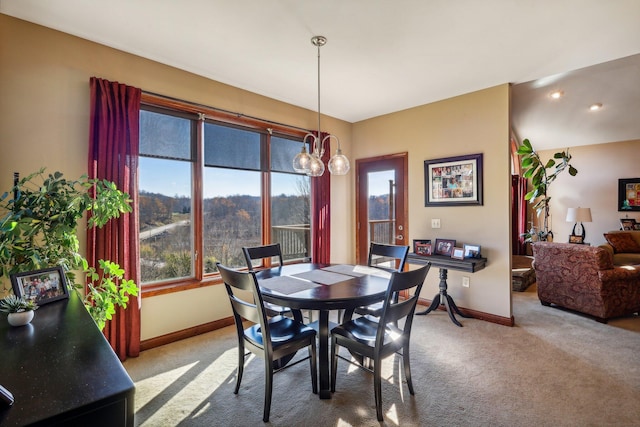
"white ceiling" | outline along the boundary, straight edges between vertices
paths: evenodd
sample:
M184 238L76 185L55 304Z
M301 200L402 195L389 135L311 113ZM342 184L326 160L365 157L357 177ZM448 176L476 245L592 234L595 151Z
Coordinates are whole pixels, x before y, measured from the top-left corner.
M560 102L549 104L544 94L561 79L540 87L540 82L514 86L513 122L520 137L529 138L537 149L640 138L638 123L640 79L640 0L231 0L0 0L0 12L74 35L198 74L215 80L305 108L317 111L317 51L310 41L312 35L324 35L329 41L321 50L321 112L351 123L509 82L519 84L578 69L636 54L632 66L627 60L624 80L612 80L607 73L620 68L602 66L594 78L582 76L565 89L566 97ZM580 111L591 102L603 102L608 131L624 129L623 137L605 132ZM560 134L550 133L558 124L570 131ZM627 106L615 105L623 100ZM630 120L624 114L632 112Z

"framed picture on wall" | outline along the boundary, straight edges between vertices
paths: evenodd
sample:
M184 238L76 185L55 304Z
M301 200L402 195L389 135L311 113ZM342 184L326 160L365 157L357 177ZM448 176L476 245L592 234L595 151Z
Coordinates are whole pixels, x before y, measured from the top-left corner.
M640 211L640 178L629 178L625 179L619 179L618 198L618 211Z
M425 198L425 206L447 206L470 205L483 205L483 154L476 154L428 160L424 160Z

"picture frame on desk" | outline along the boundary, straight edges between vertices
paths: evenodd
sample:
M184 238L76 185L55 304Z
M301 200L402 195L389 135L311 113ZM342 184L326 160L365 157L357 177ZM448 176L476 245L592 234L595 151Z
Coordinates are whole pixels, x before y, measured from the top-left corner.
M464 249L460 247L454 247L452 251L451 258L456 259L462 260L465 258L464 253Z
M435 245L435 249L433 250L434 254L438 255L451 256L457 240L447 239L436 239Z
M581 235L570 235L569 238L569 243L578 244L582 244L584 243L583 238Z
M630 231L635 229L636 223L635 219L631 218L621 218L620 221L621 229L626 231Z
M61 266L26 272L12 274L10 277L14 294L19 298L23 297L33 301L39 306L55 301L69 298L69 292L63 270Z
M427 256L432 255L432 247L430 239L413 239L413 252L418 255Z
M481 245L465 244L463 245L464 257L465 258L480 258L481 256Z

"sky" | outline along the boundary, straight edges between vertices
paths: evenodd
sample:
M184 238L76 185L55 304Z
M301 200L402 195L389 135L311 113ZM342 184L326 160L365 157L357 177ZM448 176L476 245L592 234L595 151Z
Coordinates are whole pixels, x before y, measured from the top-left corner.
M141 191L163 194L172 197L177 195L189 197L191 193L190 184L190 163L142 157L139 157L139 187ZM252 171L241 171L229 169L216 169L216 178L210 180L216 184L207 185L207 175L205 171L205 198L234 195L241 195L260 196L260 176L258 172ZM393 178L393 171L369 172L369 181L370 195L382 195L388 193L388 181ZM291 175L283 174L272 174L272 194L294 194L291 190ZM348 175L337 179L349 179ZM353 168L348 174L356 173Z

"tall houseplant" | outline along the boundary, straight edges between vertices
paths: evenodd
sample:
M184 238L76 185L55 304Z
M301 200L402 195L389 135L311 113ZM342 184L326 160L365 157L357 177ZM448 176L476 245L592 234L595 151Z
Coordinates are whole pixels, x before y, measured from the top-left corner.
M532 230L523 235L530 242L535 235L539 240L548 240L550 236L553 239L553 233L549 228L548 220L549 216L549 207L551 198L548 194L548 190L551 184L557 177L561 173L566 169L571 176L575 176L579 171L568 163L572 158L568 150L554 153L552 158L543 163L539 155L533 148L529 140L525 138L516 153L521 156L521 164L523 171L523 177L529 180L532 190L525 195L525 199L531 203L535 203L533 207L536 211L538 217L543 213L543 228L536 233Z
M74 289L83 289L85 284L76 281L76 272L83 271L88 281L88 289L84 297L85 305L101 329L115 311L115 304L126 308L129 295L137 295L138 288L133 281L122 279L123 272L117 264L101 261L98 271L89 267L85 258L79 253L78 226L87 212L91 212L87 227L102 227L111 219L131 211L129 196L117 189L114 183L106 180L90 180L85 175L76 180L66 180L61 172L46 175L43 167L38 171L16 181L11 189L0 196L0 279L7 283L9 276L14 273L36 270L56 265L62 266L69 283ZM4 292L9 291L5 285Z

